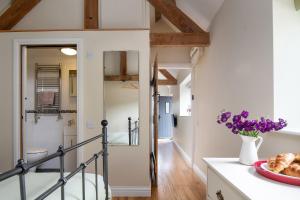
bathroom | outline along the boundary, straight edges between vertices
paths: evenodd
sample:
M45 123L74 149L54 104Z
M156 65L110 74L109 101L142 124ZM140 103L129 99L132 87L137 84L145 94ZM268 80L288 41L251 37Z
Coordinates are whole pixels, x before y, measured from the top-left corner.
M21 147L24 159L29 163L42 158L57 151L58 147L62 145L66 148L71 146L77 143L77 71L76 67L77 65L76 46L27 46L22 49L22 66L23 72L22 83L23 123L21 135L23 147ZM55 172L59 171L59 159L55 159L47 162L35 169L36 172ZM65 167L65 171L71 171L75 169L77 164L77 154L75 150L66 156L64 161Z

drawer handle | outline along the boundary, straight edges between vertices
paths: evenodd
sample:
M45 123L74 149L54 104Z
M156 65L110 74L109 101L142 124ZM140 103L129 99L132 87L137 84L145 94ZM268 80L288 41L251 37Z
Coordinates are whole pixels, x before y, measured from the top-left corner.
M217 191L216 193L218 200L224 200L224 198L222 194L221 190Z

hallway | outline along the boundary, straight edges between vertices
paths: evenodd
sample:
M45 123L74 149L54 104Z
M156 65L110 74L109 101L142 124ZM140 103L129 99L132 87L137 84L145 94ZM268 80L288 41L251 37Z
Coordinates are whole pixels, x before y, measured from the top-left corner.
M113 198L113 200L206 200L206 186L201 182L197 176L185 162L180 155L173 142L169 141L160 141L159 144L159 153L158 162L159 166L158 177L158 187L152 189L152 198L130 198L126 197L118 198Z

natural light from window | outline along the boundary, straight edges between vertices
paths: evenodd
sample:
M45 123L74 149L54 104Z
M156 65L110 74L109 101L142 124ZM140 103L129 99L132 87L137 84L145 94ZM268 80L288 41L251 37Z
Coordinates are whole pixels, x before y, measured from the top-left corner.
M299 54L300 50L300 28L299 24L300 16L300 12L296 12L293 3L290 8L289 8L279 1L275 1L273 10L274 14L273 21L273 37L274 45L273 43L274 53L273 57L274 61L273 65L274 67L274 119L282 118L287 120L288 125L284 130L285 132L293 134L300 134L300 58Z
M191 74L189 74L180 84L180 116L191 116L191 105L192 101L191 100Z

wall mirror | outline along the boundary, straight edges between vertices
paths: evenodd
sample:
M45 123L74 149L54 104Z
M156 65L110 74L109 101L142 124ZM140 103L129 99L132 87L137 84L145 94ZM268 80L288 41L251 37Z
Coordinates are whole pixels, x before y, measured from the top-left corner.
M135 146L139 144L139 136L140 138L139 129L139 55L138 51L108 51L104 53L104 118L109 121L108 131L108 140L110 145L124 145Z

